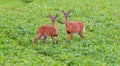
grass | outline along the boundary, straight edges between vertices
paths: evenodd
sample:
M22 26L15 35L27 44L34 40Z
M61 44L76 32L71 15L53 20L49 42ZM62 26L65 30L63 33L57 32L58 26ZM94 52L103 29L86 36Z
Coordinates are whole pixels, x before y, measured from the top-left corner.
M31 2L26 2L22 0L14 0L16 1L10 0L0 0L0 66L62 66L97 66L119 66L120 64L120 47L119 49L120 43L120 1L118 0L67 0L59 0L61 1L53 0L31 0ZM46 25L50 25L52 21L48 17L49 14L53 15L58 13L57 26L59 30L60 40L58 44L53 45L50 36L47 40L47 43L45 44L42 43L42 39L39 40L36 47L33 47L33 40L37 34L37 31L39 27L46 24ZM85 37L83 40L76 34L74 34L73 39L69 42L67 42L67 35L65 30L65 26L64 17L62 13L61 12L62 9L66 11L71 10L73 11L70 15L69 19L72 21L81 21L85 23L86 27L86 32L84 33Z

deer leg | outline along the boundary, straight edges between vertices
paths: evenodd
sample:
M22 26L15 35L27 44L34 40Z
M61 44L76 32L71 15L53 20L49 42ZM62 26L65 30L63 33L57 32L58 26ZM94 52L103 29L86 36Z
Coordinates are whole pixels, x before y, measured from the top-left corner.
M59 36L56 36L57 40L56 41L57 44L59 40Z
M44 36L43 42L45 45L47 37L47 36Z
M83 33L84 32L78 32L78 35L82 38L84 38Z
M67 34L68 36L68 41L70 41L72 39L71 34Z
M52 41L54 45L54 37L52 35Z
M71 40L73 35L71 33L70 36L70 40Z
M36 45L36 43L42 36L40 33L34 40L34 45Z
M69 42L72 38L72 34L68 31L67 30L67 35L68 37L67 38Z

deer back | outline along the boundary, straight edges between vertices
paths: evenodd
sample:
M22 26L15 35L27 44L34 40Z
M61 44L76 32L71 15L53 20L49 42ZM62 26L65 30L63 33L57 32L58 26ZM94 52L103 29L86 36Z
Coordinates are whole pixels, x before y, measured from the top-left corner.
M79 24L75 22L70 22L66 23L66 30L71 33L79 32L80 28Z
M40 33L45 36L50 36L57 35L58 34L58 30L53 26L43 26L39 29L39 33Z

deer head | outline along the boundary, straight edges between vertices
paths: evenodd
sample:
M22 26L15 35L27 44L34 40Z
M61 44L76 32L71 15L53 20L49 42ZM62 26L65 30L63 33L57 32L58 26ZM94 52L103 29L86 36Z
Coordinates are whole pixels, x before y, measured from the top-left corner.
M57 14L54 16L49 15L49 16L53 23L54 23L56 19L58 16Z
M62 10L62 14L63 13L65 18L69 18L68 17L71 12L71 10L67 11L69 12L64 12L64 10Z

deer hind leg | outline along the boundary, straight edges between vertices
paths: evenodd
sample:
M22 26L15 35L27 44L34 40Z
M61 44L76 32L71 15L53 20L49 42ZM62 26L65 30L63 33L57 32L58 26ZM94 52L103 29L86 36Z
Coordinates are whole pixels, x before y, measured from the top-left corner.
M47 37L47 36L44 36L43 42L45 45Z
M82 38L84 38L83 33L81 30L79 33L78 31L78 35Z
M34 45L36 45L36 43L42 36L40 33L34 40Z

